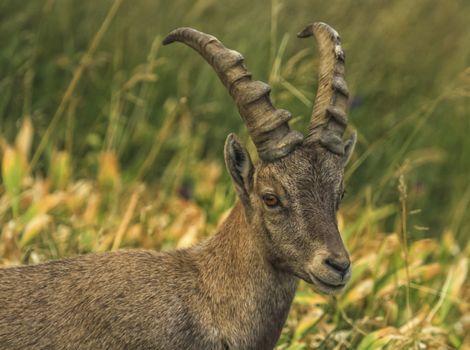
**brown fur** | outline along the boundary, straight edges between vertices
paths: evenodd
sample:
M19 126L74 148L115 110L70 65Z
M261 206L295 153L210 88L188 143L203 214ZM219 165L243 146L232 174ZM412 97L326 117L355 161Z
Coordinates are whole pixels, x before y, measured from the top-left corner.
M87 255L50 262L38 265L0 269L0 344L3 349L271 349L275 346L286 318L297 284L297 276L311 282L308 272L312 269L334 282L338 279L328 268L317 264L316 257L331 254L347 256L336 229L335 212L342 179L342 159L323 150L306 147L299 148L287 157L272 163L262 164L245 173L249 191L248 197L237 203L229 216L213 237L191 248L163 253L139 250ZM274 189L284 203L286 212L268 212L261 203L260 194L267 188ZM251 161L243 166L251 167Z

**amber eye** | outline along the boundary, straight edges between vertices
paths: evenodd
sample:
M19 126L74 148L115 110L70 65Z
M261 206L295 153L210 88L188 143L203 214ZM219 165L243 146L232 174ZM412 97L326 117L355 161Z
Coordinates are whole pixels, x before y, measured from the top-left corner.
M269 207L275 207L279 205L280 201L278 197L276 195L272 194L264 194L262 198L263 198L264 203Z

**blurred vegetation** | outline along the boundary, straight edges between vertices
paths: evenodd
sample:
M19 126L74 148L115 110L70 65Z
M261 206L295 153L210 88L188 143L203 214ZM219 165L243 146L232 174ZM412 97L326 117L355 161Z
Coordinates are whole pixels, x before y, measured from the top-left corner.
M179 45L162 48L159 44L166 33L179 26L191 26L218 36L227 46L243 53L255 78L271 83L276 105L294 112L293 128L305 131L315 94L318 57L313 40L298 40L294 35L308 23L319 20L329 23L341 33L347 57L347 79L352 92L350 122L359 134L359 142L347 172L349 190L340 213L340 223L354 262L353 278L344 295L334 299L314 294L308 286L302 284L278 349L439 349L470 348L470 286L468 272L470 217L467 212L470 202L470 26L470 1L393 0L333 1L290 0L220 2L215 0L131 1L26 1L4 0L0 2L0 138L1 173L0 202L0 265L36 262L74 254L130 247L161 249L188 246L209 235L236 200L222 160L223 143L228 132L237 132L252 147L234 105L211 68L190 49Z

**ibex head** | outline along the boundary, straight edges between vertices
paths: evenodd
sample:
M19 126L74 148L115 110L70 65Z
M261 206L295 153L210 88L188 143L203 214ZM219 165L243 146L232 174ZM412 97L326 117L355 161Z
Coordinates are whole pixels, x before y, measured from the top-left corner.
M164 45L178 40L198 51L214 69L234 100L253 140L261 161L254 166L247 151L233 133L228 136L225 146L225 160L239 197L244 206L246 215L255 235L265 249L270 260L277 268L283 269L314 285L321 291L332 294L341 291L350 277L351 272L349 256L342 242L337 225L336 214L344 190L343 185L344 168L354 147L355 134L346 142L341 141L347 124L348 89L344 77L344 55L337 32L324 23L313 23L297 35L302 38L314 35L319 45L320 57L319 86L307 137L290 129L288 124L291 114L287 111L274 108L269 96L270 87L259 81L253 81L245 66L243 56L238 52L225 48L219 40L212 36L189 28L175 29L164 41Z

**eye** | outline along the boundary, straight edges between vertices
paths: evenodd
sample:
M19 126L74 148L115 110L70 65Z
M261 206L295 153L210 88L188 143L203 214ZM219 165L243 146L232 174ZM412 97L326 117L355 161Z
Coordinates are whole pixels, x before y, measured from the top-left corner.
M347 192L348 191L344 190L341 192L340 199L342 200Z
M269 193L262 195L262 198L264 202L267 206L271 208L276 207L280 204L280 200L279 199L276 195Z

